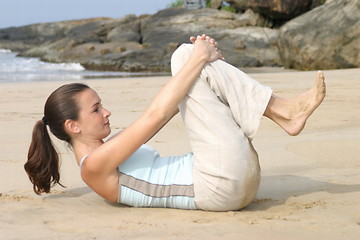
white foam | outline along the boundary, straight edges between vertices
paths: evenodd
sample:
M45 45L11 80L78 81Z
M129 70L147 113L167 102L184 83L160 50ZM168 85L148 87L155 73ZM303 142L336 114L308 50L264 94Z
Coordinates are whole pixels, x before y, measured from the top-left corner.
M0 49L0 82L32 81L65 80L77 80L83 77L82 73L86 69L78 63L51 63L43 62L38 58L16 57L17 53L4 49Z
M11 50L5 49L0 49L0 54L11 53Z
M130 76L148 75L148 73L110 72L87 71L80 63L50 63L41 61L39 58L17 57L17 53L4 49L0 49L0 82L15 82L38 81L71 80L71 81L80 80L86 78L109 77L118 77L125 76L132 77Z
M0 55L0 72L8 72L6 73L15 72L32 72L40 74L44 72L48 73L53 72L59 72L63 71L76 72L83 71L86 69L78 63L49 63L40 61L38 58L32 58L16 57L16 53L10 53L12 54Z

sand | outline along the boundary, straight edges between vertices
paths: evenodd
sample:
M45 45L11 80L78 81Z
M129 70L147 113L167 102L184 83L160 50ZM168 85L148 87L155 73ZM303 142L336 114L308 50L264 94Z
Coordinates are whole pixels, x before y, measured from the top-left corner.
M259 192L254 202L243 210L217 213L212 212L166 209L134 208L110 204L92 192L82 181L72 153L64 144L54 140L62 156L62 171L61 179L66 188L55 187L51 194L38 196L33 193L31 185L23 169L34 123L42 117L43 106L48 94L65 82L4 83L0 85L0 177L0 239L80 239L257 239L360 239L360 69L325 71L328 93L323 103L309 120L307 126L299 136L291 137L265 117L253 142L259 154L262 168L262 180ZM136 78L83 80L100 93L105 107L112 111L111 122L114 133L119 129L126 127L146 106L157 91L169 77ZM316 72L265 72L249 74L261 82L272 87L274 92L282 96L293 96L312 86ZM176 116L150 143L163 155L171 155L187 153L190 149L185 131L180 118Z

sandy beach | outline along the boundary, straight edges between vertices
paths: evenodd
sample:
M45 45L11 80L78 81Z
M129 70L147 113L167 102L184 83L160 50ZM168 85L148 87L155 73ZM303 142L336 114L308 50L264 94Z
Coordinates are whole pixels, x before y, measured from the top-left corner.
M65 82L55 82L7 83L0 84L0 177L0 239L6 240L15 239L71 239L75 240L104 239L222 239L230 240L247 239L293 239L333 240L337 239L356 240L360 238L360 69L324 70L327 86L327 96L323 103L309 120L307 126L299 136L291 137L269 120L264 118L253 143L258 152L262 169L262 180L259 192L254 202L244 209L237 211L216 213L212 212L166 209L135 208L110 204L91 191L81 180L78 167L70 150L62 143L53 139L62 155L62 170L61 181L67 188L55 187L51 194L37 196L32 190L32 186L23 168L26 158L34 123L42 117L44 102L50 93ZM143 78L130 78L82 80L99 92L104 106L112 112L110 121L114 133L125 127L139 115L162 85L166 82L169 77L147 77ZM252 77L264 84L272 87L274 92L281 96L294 96L312 86L316 72L273 72L251 73ZM177 115L149 144L153 146L164 156L182 154L191 151L181 119Z

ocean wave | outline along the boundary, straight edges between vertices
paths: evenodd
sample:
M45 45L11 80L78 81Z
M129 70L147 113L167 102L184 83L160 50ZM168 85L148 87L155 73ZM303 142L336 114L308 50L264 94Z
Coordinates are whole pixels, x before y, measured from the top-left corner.
M42 73L47 74L51 73L72 72L80 72L86 70L81 64L77 63L52 63L44 62L37 58L16 57L16 53L9 53L11 54L0 55L0 73L12 73L16 72L17 73L22 72L42 74Z
M40 62L38 66L39 71L40 70L51 71L83 71L86 69L79 63L48 63Z
M143 76L158 75L163 75L158 73L154 74L148 73L114 72L87 71L80 63L50 63L41 61L40 58L17 57L17 53L6 49L0 49L0 83L5 82L24 82L35 81L74 80L102 78L125 77Z
M9 53L11 53L11 50L5 49L0 49L0 54Z

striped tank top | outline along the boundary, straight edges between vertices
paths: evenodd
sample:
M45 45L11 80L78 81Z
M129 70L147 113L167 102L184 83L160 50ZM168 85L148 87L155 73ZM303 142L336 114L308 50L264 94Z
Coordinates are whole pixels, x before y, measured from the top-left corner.
M118 203L136 207L154 207L167 208L190 209L196 209L194 198L194 189L192 173L193 165L192 153L181 156L161 157L155 149L147 145L143 145L122 164L118 167L119 175L119 190ZM80 167L85 157L80 161Z

